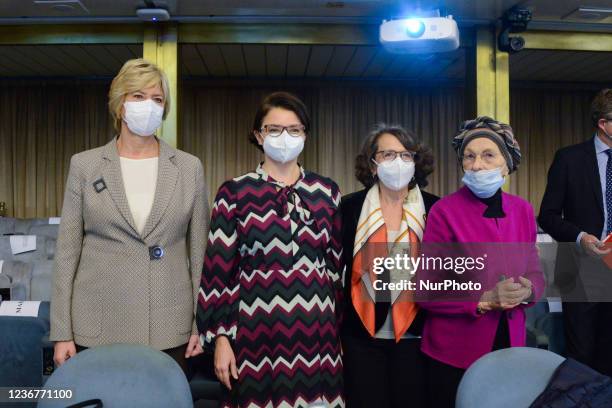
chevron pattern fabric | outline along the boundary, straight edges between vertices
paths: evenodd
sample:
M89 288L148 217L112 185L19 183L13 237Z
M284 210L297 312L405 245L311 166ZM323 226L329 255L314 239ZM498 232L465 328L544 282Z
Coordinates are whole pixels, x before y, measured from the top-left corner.
M329 179L302 170L300 179L291 187L277 182L259 166L256 171L226 182L221 186L215 200L198 302L197 324L206 348L214 345L215 336L224 335L230 338L236 357L239 377L232 391L224 395L224 407L305 407L317 401L331 407L343 407L342 386L342 366L339 343L340 306L344 268L342 261L340 214L338 208L340 193L336 184Z

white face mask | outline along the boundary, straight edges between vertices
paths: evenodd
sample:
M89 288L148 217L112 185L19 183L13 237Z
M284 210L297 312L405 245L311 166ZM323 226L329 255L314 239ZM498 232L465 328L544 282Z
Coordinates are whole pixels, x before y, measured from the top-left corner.
M391 161L385 161L381 163L378 163L372 159L372 160L377 166L377 175L381 182L388 188L394 191L399 191L408 186L415 174L415 164L412 160L407 162L398 157Z
M304 146L304 137L294 137L289 135L285 129L280 135L276 137L266 136L264 139L263 148L265 153L273 160L282 163L286 163L297 158L302 151Z
M126 101L124 104L125 113L124 114L123 120L127 125L130 131L135 134L143 137L152 136L161 125L164 111L163 107L150 99L142 101Z

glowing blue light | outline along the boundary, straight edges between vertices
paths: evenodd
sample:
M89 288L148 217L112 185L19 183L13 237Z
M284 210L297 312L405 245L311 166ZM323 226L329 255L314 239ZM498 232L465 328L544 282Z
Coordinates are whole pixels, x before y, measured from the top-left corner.
M157 21L157 17L153 17L152 20L153 21Z
M419 37L424 33L425 29L425 25L423 21L422 21L418 19L412 18L407 20L405 26L406 24L407 33L412 37Z

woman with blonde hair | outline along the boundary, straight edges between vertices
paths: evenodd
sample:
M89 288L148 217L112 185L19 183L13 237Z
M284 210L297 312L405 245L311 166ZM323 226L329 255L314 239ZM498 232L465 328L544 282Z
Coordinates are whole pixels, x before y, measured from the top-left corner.
M186 359L202 353L194 320L195 303L202 267L209 214L202 165L198 158L171 147L154 134L170 110L170 96L167 76L156 66L143 59L134 59L126 62L112 82L109 94L109 108L117 135L104 146L76 154L71 159L65 194L55 260L51 306L51 340L55 342L54 360L59 366L82 349L105 344L120 343L143 344L163 351L175 359L187 374Z

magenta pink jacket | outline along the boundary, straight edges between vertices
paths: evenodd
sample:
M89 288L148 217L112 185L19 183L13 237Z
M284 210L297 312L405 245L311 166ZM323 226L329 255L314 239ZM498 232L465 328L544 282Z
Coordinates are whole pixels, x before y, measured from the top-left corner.
M537 229L533 208L528 202L517 196L502 193L502 207L506 217L496 219L483 217L486 206L465 186L456 192L438 201L429 212L422 244L427 249L427 243L533 243L533 246L528 244L501 245L493 244L499 253L489 254L490 266L483 281L489 280L490 287L483 286L483 291L491 288L502 274L508 277L523 276L532 281L535 299L540 297L544 288L544 281L535 247ZM477 299L468 302L442 301L418 302L427 312L422 341L422 351L429 356L443 363L460 368L466 368L483 355L491 351L501 312L491 311L479 316L477 312ZM507 312L511 346L524 346L526 341L525 321L524 304ZM518 246L529 248L527 256L509 256L508 251Z

